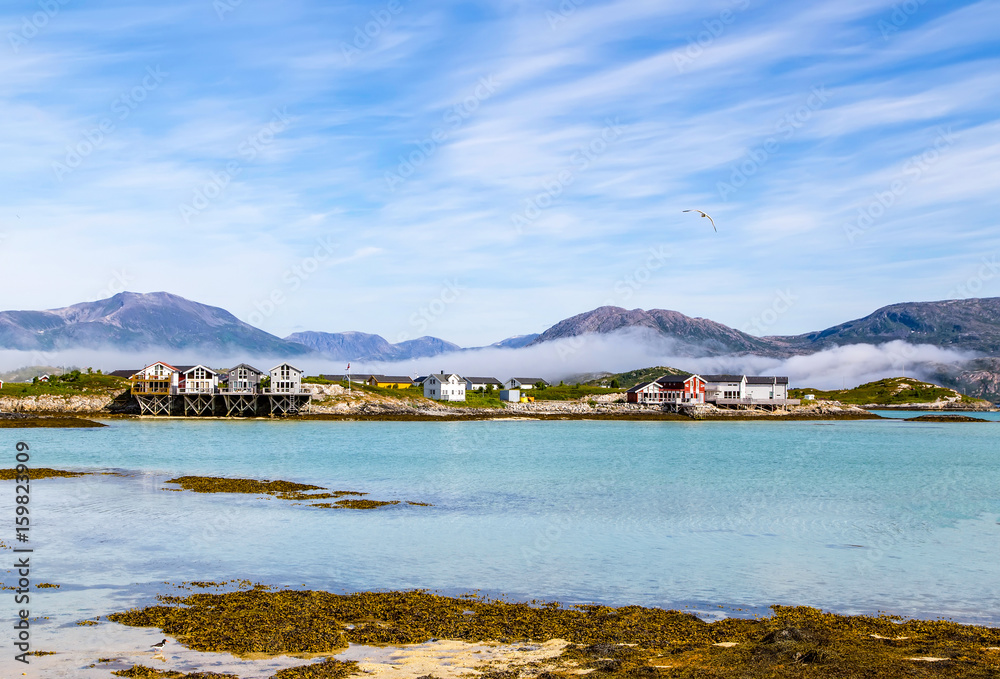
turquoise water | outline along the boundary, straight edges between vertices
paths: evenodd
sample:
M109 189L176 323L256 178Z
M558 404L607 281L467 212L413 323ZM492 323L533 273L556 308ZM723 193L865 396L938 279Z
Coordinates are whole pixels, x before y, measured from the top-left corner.
M30 442L33 466L120 471L126 475L38 480L31 491L34 580L60 583L63 589L42 601L55 624L122 609L164 589L163 581L247 579L274 584L341 590L426 588L452 594L475 590L521 598L681 607L702 611L762 610L770 604L803 604L846 613L888 611L906 616L1000 623L1000 426L886 421L825 422L301 422L165 420L111 422L109 428L90 430L0 430L3 467L13 466L15 440ZM263 497L164 492L163 481L181 473L296 480L334 489L368 491L374 499L432 502L433 508L402 505L371 511L323 510ZM12 484L3 481L2 516L13 516Z

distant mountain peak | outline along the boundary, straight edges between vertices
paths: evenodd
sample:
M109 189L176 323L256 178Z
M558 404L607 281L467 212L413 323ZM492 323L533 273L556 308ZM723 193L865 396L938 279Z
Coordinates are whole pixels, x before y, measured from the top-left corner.
M660 309L628 309L612 306L603 306L561 321L538 336L530 345L535 345L555 340L592 334L607 334L641 329L661 338L675 343L679 353L694 355L704 354L755 353L774 355L783 351L773 343L707 319L689 317L677 311Z
M20 350L56 350L78 348L129 350L198 348L211 353L251 353L261 355L295 356L310 353L305 346L282 340L240 320L226 310L206 305L166 292L143 293L121 292L109 298L45 311L0 311L0 346Z

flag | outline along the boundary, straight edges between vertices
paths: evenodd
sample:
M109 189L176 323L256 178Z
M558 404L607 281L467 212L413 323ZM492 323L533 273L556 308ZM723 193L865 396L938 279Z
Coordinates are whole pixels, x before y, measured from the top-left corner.
M349 371L350 369L350 364L348 364L346 369Z

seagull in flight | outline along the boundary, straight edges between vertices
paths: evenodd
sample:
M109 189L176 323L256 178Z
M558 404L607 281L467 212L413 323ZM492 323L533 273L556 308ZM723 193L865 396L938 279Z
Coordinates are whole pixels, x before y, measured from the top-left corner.
M717 229L713 219L709 215L703 211L695 209L690 209L682 211L686 213L689 212L699 212L702 218L708 218L712 224L714 230L717 232Z

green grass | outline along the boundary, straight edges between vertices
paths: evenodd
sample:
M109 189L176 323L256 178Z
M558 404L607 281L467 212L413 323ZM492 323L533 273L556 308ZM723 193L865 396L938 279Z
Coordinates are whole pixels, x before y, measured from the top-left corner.
M399 399L404 399L414 397L422 397L422 390L414 387L399 389L384 388L371 386L352 382L349 387L353 391L374 394ZM348 386L347 381L335 382L316 377L303 378L303 383L325 385L331 385L335 384L347 388Z
M521 396L533 396L536 401L560 401L577 400L586 396L592 396L621 393L624 389L614 389L588 385L563 385L561 386L551 386L541 389L521 390Z
M302 379L303 384L304 383L326 385L339 384L346 387L346 382L335 382L318 377L309 377L307 376Z
M801 398L807 394L814 394L817 399L834 400L847 404L866 405L864 404L895 405L913 403L931 403L944 398L953 397L956 392L947 388L923 382L912 378L895 377L864 384L852 389L826 391L806 388L789 390L789 398ZM976 399L962 395L960 402L964 404L975 403Z
M455 407L486 408L494 408L499 409L504 407L503 401L500 401L498 392L483 393L477 390L466 391L466 401L435 401L435 403L448 406Z
M49 382L28 383L20 382L5 382L0 392L0 396L16 397L50 395L69 396L86 394L103 395L112 395L120 393L130 387L127 379L106 375L81 373L76 371L62 375L52 375Z
M590 386L599 386L603 384L611 385L612 380L617 380L621 389L628 389L638 384L651 381L667 375L680 375L687 376L692 373L678 369L669 367L660 366L658 367L650 367L612 375L585 383Z

